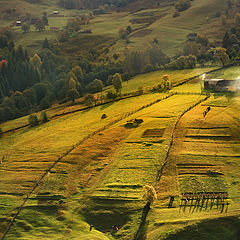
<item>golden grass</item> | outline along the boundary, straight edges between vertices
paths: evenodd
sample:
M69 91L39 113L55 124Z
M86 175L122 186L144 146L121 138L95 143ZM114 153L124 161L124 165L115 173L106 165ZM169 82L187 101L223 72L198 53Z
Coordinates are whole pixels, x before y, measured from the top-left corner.
M236 97L227 103L225 108L219 107L211 107L210 111L204 119L202 114L208 105L212 105L213 98L210 99L186 113L180 121L176 130L175 138L169 161L164 171L158 191L159 198L154 209L150 214L148 219L151 223L148 228L147 239L158 239L183 228L189 225L191 227L195 222L203 223L205 219L210 219L238 215L240 207L240 197L238 189L239 185L239 149L240 143L236 136L239 136L238 122L240 105ZM220 214L220 210L214 205L211 211L208 207L206 211L205 204L202 211L198 209L193 212L193 208L187 207L185 211L179 209L180 200L182 192L207 191L227 191L229 195L229 200L230 204L227 210L225 206L224 212ZM177 209L166 209L171 195L175 195L174 205ZM190 133L195 136L201 135L202 139L197 141L184 137ZM216 138L222 135L231 136L228 141ZM210 171L224 174L220 176L215 175L213 176L207 175ZM210 140L206 137L210 136L216 136L215 140ZM214 101L222 101L224 97L219 97ZM200 185L194 184L193 178L200 183ZM160 224L167 220L165 219L169 219L168 224ZM180 175L183 173L188 173L188 175ZM212 225L211 230L214 230Z

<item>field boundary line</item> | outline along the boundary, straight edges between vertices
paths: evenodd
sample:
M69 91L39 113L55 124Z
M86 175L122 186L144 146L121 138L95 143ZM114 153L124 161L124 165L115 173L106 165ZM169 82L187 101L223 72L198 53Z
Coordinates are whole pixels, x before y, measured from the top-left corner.
M38 180L24 199L22 203L15 214L14 215L0 239L3 240L6 236L17 217L23 209L24 206L27 201L30 197L30 196L35 190L39 185L43 179L56 165L59 162L77 147L85 141L95 135L103 131L112 126L118 122L138 112L155 104L159 102L167 99L173 96L175 94L170 93L170 94L164 97L158 99L133 111L129 112L128 112L124 114L118 118L95 131L94 131L86 136L67 150L67 151L57 158L57 160L53 162L50 166Z

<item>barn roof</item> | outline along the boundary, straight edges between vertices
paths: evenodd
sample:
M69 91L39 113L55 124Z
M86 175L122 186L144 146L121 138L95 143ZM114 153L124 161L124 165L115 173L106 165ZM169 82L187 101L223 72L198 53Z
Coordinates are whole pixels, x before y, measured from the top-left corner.
M212 82L217 82L225 80L223 79L205 79L205 81Z

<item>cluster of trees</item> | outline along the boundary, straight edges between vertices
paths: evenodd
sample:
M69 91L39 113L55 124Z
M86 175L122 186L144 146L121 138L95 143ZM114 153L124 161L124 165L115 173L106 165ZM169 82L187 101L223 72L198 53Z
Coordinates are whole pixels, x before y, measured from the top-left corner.
M122 39L126 39L128 35L132 32L132 30L131 26L127 26L126 29L122 28L120 28L119 33L119 37Z
M126 72L128 72L130 76L134 76L140 73L148 72L161 68L170 61L169 57L164 53L163 53L158 44L152 44L145 52L137 51L126 51L125 54L125 62L124 67Z
M236 27L231 28L231 30L226 32L223 39L222 44L222 48L225 49L223 54L222 52L222 54L223 56L221 62L222 60L223 65L225 65L229 62L231 62L233 64L239 64L240 62L240 22L238 26L237 24Z
M171 62L165 66L167 67L165 68L174 69L185 69L194 68L196 66L197 62L197 58L193 55L188 55L190 56L180 56L175 59L171 60Z
M48 13L44 12L42 18L40 19L35 19L34 22L35 29L40 32L44 31L45 27L49 25L48 23L48 19L47 14ZM26 15L22 20L23 23L22 28L22 29L24 33L28 33L30 31L30 27L32 23L31 24L32 19L30 15Z
M191 5L191 1L193 0L178 0L175 4L176 11L173 13L173 17L177 17L180 16L180 12L187 10Z
M15 48L13 41L8 41L6 46L1 45L0 50L1 54L0 63L0 120L6 120L11 119L42 109L48 108L56 98L56 93L60 88L58 85L58 80L66 69L60 69L60 64L64 64L64 60L58 57L47 48L42 49L39 54L35 54L31 57L29 56L27 51L20 46ZM47 39L45 39L43 46L49 45ZM0 39L5 36L0 37Z
M96 100L94 93L103 91L103 87L111 84L115 87L115 92L108 92L107 98L115 98L121 94L122 82L135 75L165 68L174 69L194 68L198 62L203 65L207 62L220 62L223 66L240 63L240 15L236 14L234 27L227 31L223 39L221 48L210 42L206 37L198 36L197 35L187 40L182 53L170 59L161 49L157 39L144 51L125 50L124 56L117 52L112 55L113 60L109 59L109 49L97 50L92 49L87 53L79 56L72 61L59 55L59 45L53 45L46 38L43 42L42 47L35 55L31 56L21 46L15 47L12 40L13 36L13 32L8 28L0 29L0 120L7 120L47 108L54 102L63 102L70 101L74 102L79 96L85 96L86 103L90 105ZM91 15L82 15L82 16L69 20L67 24L65 33L68 37L72 33L79 30L79 26L88 24ZM164 76L156 91L164 91L169 90L172 86L171 82L168 76ZM120 38L126 39L133 30L129 27L120 29L119 34ZM112 1L103 1L99 0L97 6L101 6L101 4L112 4ZM45 26L47 23L47 17L45 13L41 20ZM143 92L140 88L139 92Z

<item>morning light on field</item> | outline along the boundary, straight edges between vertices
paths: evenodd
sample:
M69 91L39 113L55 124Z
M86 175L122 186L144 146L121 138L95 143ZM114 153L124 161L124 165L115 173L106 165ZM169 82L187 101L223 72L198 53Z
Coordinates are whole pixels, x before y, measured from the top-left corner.
M240 0L9 0L0 0L0 240L7 240L240 240Z

